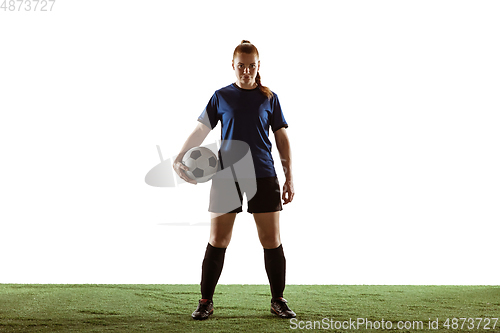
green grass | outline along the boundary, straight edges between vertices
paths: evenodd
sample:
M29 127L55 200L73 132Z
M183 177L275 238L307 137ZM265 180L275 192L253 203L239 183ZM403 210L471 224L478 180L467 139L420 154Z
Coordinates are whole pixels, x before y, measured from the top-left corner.
M313 331L292 329L290 321L277 318L270 313L270 292L268 285L218 285L214 297L214 314L210 319L200 322L192 320L190 316L200 298L199 285L36 285L0 284L0 332L217 332L274 332ZM397 321L423 321L426 329L414 330L383 330L395 332L431 331L436 332L500 332L500 321L494 330L474 329L445 329L442 324L446 318L500 318L500 286L422 286L288 285L284 293L290 306L297 314L297 321L320 321L324 318L335 321L356 320L361 317L373 321L392 321L395 326ZM438 330L428 330L429 318L440 321ZM330 329L317 331L334 332L359 331L371 332L363 327L358 330Z

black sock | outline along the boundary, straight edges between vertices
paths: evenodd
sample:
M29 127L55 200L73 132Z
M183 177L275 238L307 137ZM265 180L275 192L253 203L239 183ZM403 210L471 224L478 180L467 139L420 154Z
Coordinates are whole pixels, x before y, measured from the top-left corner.
M204 259L202 265L201 291L203 299L212 299L217 283L222 271L224 260L226 248L217 248L208 243Z
M283 297L283 292L285 288L285 280L286 262L282 246L281 244L280 246L274 249L264 249L264 253L265 267L269 280L272 297L273 300Z

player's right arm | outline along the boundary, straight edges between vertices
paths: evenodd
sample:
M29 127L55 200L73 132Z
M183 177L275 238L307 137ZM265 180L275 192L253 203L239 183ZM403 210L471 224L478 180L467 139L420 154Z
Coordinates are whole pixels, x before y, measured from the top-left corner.
M195 184L198 183L194 180L189 178L182 170L188 171L188 168L181 162L185 152L194 147L200 146L208 134L211 130L209 127L200 122L198 122L197 126L189 136L182 147L180 152L177 156L173 163L173 167L174 171L178 174L180 178L189 183Z

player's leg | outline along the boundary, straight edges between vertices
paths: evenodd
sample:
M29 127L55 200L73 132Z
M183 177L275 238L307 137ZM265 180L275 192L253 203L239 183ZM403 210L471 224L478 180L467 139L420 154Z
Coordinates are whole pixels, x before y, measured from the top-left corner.
M230 242L234 223L237 213L227 213L222 215L215 213L211 213L211 225L209 243L211 246L219 248L227 248Z
M235 218L237 213L228 213L223 215L211 213L211 228L209 242L207 246L204 259L202 265L201 291L202 297L199 302L197 309L192 314L192 318L199 320L207 319L213 312L213 296L215 289L223 268L225 253L227 247L230 241Z
M279 217L280 211L275 212L255 213L253 214L256 225L259 238L260 242L264 249L273 249L279 247L281 244L279 225Z
M211 224L210 235L202 265L201 291L202 297L199 302L198 308L191 314L193 318L199 320L207 319L213 312L213 303L212 299L217 283L222 271L226 249L231 239L234 222L237 213L241 211L242 195L237 184L232 181L214 179L212 183L210 198L209 210L211 213Z
M283 318L292 318L297 315L287 306L287 302L283 297L283 292L285 288L286 262L280 237L279 226L279 211L275 212L253 213L256 224L259 238L264 249L265 270L268 276L272 296L271 305L271 312Z
M261 243L264 249L264 257L266 270L269 280L273 299L283 297L283 291L285 287L285 277L286 261L284 255L283 248L281 244L279 228L279 212L267 212L265 213L255 213L253 214L257 228L258 235Z
M210 238L202 265L202 270L201 289L202 299L212 300L213 295L219 278L222 272L226 248L229 244L231 237L236 213L230 213L222 215L217 215L212 212Z
M273 300L282 297L285 286L285 267L286 263L281 244L279 222L280 212L282 209L279 183L276 177L271 177L267 178L259 178L256 180L257 190L255 194L248 202L248 211L253 214L255 221L259 238L264 250L265 267L269 279Z
M286 318L291 318L295 317L295 313L289 309L283 296L283 292L285 288L285 280L286 262L280 237L280 228L279 224L280 212L282 209L280 189L279 183L277 177L270 177L266 178L257 178L257 190L255 194L248 202L249 207L248 211L253 214L256 224L259 238L264 250L264 254L265 266L269 281L272 295L271 306L271 311L281 317Z

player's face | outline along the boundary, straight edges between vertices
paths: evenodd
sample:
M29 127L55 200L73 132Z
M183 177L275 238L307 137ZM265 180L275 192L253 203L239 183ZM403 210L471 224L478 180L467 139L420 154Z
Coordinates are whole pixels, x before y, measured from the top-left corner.
M233 61L232 65L236 75L238 85L243 88L253 88L257 86L255 79L259 70L260 66L260 62L256 55L251 54L239 53Z

